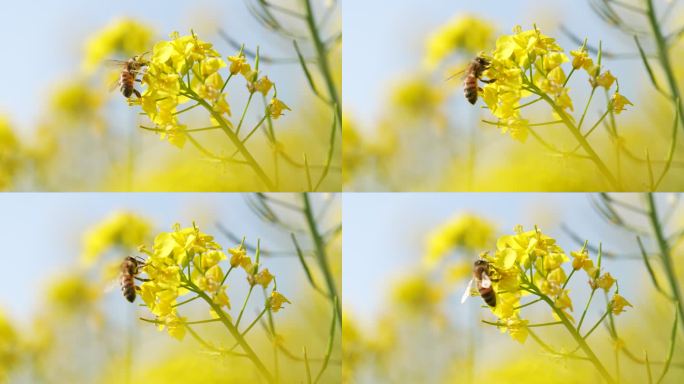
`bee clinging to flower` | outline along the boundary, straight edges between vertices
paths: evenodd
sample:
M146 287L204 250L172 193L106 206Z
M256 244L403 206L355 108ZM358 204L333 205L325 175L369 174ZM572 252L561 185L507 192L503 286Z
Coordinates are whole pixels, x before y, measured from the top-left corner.
M141 94L135 87L136 82L140 83L142 82L138 77L144 68L148 66L149 62L143 57L148 53L144 53L136 56L124 61L118 60L110 60L109 63L122 67L118 80L114 85L119 87L120 90L124 97L129 98L134 94L139 98L141 98Z
M450 77L452 78L465 72L464 82L463 85L464 95L467 101L473 105L477 102L479 92L483 91L478 85L478 80L488 84L493 83L497 79L483 79L482 76L484 72L488 69L492 62L481 54L480 54L469 63L465 70L461 71Z
M484 301L491 307L496 307L496 294L492 286L492 280L490 276L490 269L493 268L487 260L486 261L481 255L473 264L473 277L469 282L460 302L463 303L472 295L473 291L472 287L474 282L476 282L477 291Z
M122 293L126 300L132 303L136 297L136 291L140 289L135 284L135 280L146 281L146 279L142 279L137 276L142 268L145 264L143 260L129 256L127 256L121 264L120 269L120 281Z

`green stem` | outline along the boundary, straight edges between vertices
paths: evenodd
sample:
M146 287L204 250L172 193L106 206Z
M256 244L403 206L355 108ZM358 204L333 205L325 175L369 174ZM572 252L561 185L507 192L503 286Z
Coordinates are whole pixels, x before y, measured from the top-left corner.
M331 272L327 257L324 243L317 227L310 201L307 193L302 193L302 199L304 204L303 211L306 218L309 230L314 243L316 257L327 286L330 299L336 309L337 319L337 323L341 328L342 320L342 312L339 297L334 279Z
M654 198L652 193L647 193L646 195L648 206L649 217L651 224L660 252L661 261L666 274L667 279L670 286L671 296L676 303L680 322L681 320L684 326L684 309L678 281L674 271L673 260L672 262L670 246L666 239L663 229L659 220L658 214Z
M575 328L562 310L557 308L549 297L540 293L539 292L541 298L550 306L561 322L566 328L595 367L608 383L616 383L590 347Z
M612 187L617 190L620 188L615 178L605 164L591 146L578 128L573 123L569 118L564 110L555 103L550 97L540 90L534 85L534 84L527 82L533 90L548 103L561 118L563 122L579 143L587 154L607 180Z
M243 315L249 299L253 290L254 286L252 285L250 288L244 301L235 324L236 327L238 327L240 323L241 319Z
M237 127L235 133L238 137L246 115L252 100L254 93L255 92L250 92L250 94L244 108L240 119Z
M580 330L583 323L586 315L595 293L597 289L593 288L591 292L590 296L587 302L584 310L582 314L579 322L577 328L578 332Z
M334 82L328 59L328 52L321 38L320 33L316 24L313 8L311 4L311 0L303 0L306 11L306 21L314 46L320 70L328 89L329 97L337 111L337 117L340 130L342 125L342 110L340 98Z
M217 112L203 99L198 96L195 92L188 88L187 91L198 102L211 114L231 141L232 142L248 164L255 172L269 191L274 190L274 187L272 182L252 155L239 138L237 134L230 129L221 115Z
M680 121L684 130L684 107L680 95L680 91L674 73L669 55L669 51L665 37L664 37L657 19L655 8L652 0L646 0L647 10L647 16L652 30L656 45L658 54L658 58L665 74L670 90L670 94L673 100L677 100Z
M237 328L226 315L219 305L215 304L207 294L195 286L190 282L197 292L212 308L219 318L220 320L239 344L248 357L256 366L259 372L269 383L273 383L274 379L267 368L244 338Z

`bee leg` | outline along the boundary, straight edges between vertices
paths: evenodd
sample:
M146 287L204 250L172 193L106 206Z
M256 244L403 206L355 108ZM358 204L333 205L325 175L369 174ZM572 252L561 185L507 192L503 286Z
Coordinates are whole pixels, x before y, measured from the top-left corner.
M133 89L133 92L137 97L139 100L141 97L141 95L139 91L135 89Z
M135 79L136 82L141 83L142 83L142 80L140 79Z
M479 80L483 82L483 83L487 83L488 84L492 83L496 81L496 79L481 79Z
M136 277L134 278L137 280L143 282L147 282L151 281L151 279Z

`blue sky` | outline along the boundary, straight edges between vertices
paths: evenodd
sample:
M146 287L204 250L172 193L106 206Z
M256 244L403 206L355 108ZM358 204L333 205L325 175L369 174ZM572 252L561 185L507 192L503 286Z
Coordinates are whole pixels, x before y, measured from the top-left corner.
M388 93L388 85L415 72L420 66L424 50L424 42L429 33L445 23L455 15L465 13L477 15L494 23L498 28L499 34L509 33L516 24L529 28L534 22L546 33L557 38L565 49L575 49L576 45L562 35L556 28L562 22L578 35L587 37L596 46L599 39L614 52L636 52L631 37L621 35L609 28L594 15L587 0L559 0L549 1L521 0L513 1L501 0L479 1L451 0L397 0L390 3L383 1L346 0L343 9L344 48L343 71L344 104L346 110L366 125L372 124L378 116L378 110L385 105ZM609 69L620 79L626 79L636 70L643 70L640 60L619 60L605 62ZM622 81L620 90L627 95L637 96L640 83Z
M147 193L88 193L66 194L59 193L39 194L4 194L0 197L0 211L2 215L0 222L0 242L4 245L0 261L3 266L3 276L0 280L0 308L10 314L13 318L28 319L42 299L42 289L51 277L77 267L82 248L82 236L85 231L115 211L128 210L147 218L153 223L155 233L170 230L172 225L177 222L188 227L194 219L204 232L215 235L220 244L225 247L237 245L220 235L214 224L218 221L238 235L243 235L254 244L259 236L264 248L274 250L291 250L290 233L280 232L259 220L245 204L243 194L210 194L177 193L171 194ZM276 276L285 276L278 279L279 290L292 293L296 298L295 287L302 287L305 277L296 258L292 257L268 258L264 261ZM320 203L322 196L312 197L315 205ZM336 217L333 207L329 212L329 217ZM119 295L118 288L108 295ZM243 284L235 284L235 289L241 289ZM293 198L284 194L279 199Z
M511 233L515 225L520 224L528 230L536 224L547 234L557 239L566 252L580 248L559 227L563 222L587 238L592 245L602 242L605 248L615 252L626 252L633 255L637 251L635 239L612 228L592 210L588 195L577 193L548 193L544 194L532 193L469 193L348 193L343 195L343 251L343 301L346 309L351 310L355 318L367 324L390 304L385 302L392 281L420 266L426 235L436 227L458 214L467 212L477 214L496 224L500 234ZM647 280L641 260L629 261L611 261L604 264L618 280L635 283L620 285L621 293L632 298L638 296L639 284L633 282ZM635 203L640 203L641 195L622 194L617 198ZM659 202L663 205L667 196L659 195ZM586 284L580 278L573 283ZM674 223L679 222L675 215Z
M253 48L260 43L263 52L276 57L290 55L291 42L282 39L263 29L249 13L243 0L219 1L215 0L171 1L152 0L148 1L132 0L102 1L75 0L63 1L38 0L28 2L16 2L9 6L5 6L0 14L0 33L3 37L3 58L0 62L0 71L3 75L3 90L0 94L0 113L7 114L23 131L30 130L38 118L37 114L47 102L47 92L62 81L68 80L78 73L82 61L84 44L87 38L118 17L132 17L153 26L159 37L167 37L171 31L188 32L192 28L206 40L214 42L224 56L235 52L214 34L220 26L238 40ZM265 69L273 80L277 82L284 98L292 99L297 90L291 84L303 84L304 79L298 66L286 65Z

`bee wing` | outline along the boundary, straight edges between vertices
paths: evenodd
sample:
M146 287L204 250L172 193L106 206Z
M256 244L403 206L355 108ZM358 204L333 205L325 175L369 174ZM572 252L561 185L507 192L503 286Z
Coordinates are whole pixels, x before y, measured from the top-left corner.
M491 280L485 271L482 274L482 279L480 285L484 288L490 288L492 284Z
M120 85L120 78L118 77L110 81L110 82L108 85L108 91L111 92L118 88Z
M111 59L109 60L104 60L103 63L106 66L111 68L114 67L122 67L124 66L129 62L125 60L119 60Z
M475 279L471 279L468 284L465 290L461 299L461 304L465 303L465 302L471 295L472 288L474 280Z
M108 293L112 291L117 287L120 286L120 279L117 277L116 279L112 279L106 282L106 284L104 286L103 291L104 293Z
M447 81L452 80L452 79L457 77L465 73L466 69L465 68L461 70L448 77L445 81Z

